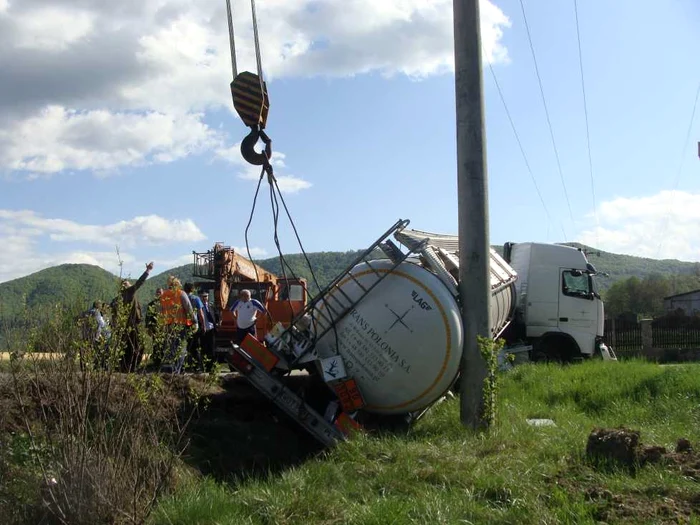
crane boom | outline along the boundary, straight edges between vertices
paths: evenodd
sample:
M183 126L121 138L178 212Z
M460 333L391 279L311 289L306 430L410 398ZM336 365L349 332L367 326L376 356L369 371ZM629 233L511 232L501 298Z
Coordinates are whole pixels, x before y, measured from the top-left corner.
M270 282L273 284L277 284L277 277L263 268L232 250L230 251L231 259L229 265L232 269L231 274L234 280L246 280L258 282Z
M201 253L193 252L194 258L193 276L206 280L196 283L197 287L204 290L213 289L215 299L214 304L220 315L219 324L216 329L216 348L223 348L224 353L228 351L231 342L239 343L236 323L229 307L229 297L232 292L237 293L243 288L249 288L254 296L265 306L266 314L259 317L256 322L258 336L261 340L278 322L285 328L290 325L294 317L302 311L306 305L308 297L306 280L295 276L288 278L280 278L251 261L232 248L217 242L212 249Z
M214 280L215 305L219 308L224 309L228 303L229 295L232 283L240 282L261 283L268 283L274 287L279 283L276 276L243 256L234 249L217 242L212 250L202 253L193 252L195 257L194 270L194 276Z

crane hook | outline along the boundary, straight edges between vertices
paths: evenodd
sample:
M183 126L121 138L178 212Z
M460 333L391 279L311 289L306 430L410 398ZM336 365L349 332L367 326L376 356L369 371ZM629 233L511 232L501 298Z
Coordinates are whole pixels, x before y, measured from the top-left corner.
M244 159L251 164L259 166L269 166L272 153L271 140L266 134L266 133L257 126L252 126L251 131L241 142L240 150ZM261 153L256 152L254 148L260 138L265 145L265 149Z

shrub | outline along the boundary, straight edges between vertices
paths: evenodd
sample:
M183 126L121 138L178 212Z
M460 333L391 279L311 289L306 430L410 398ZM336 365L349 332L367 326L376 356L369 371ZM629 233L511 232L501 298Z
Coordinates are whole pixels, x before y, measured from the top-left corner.
M3 505L2 495L9 492L17 494L17 485L2 474L18 471L17 450L24 450L23 461L31 463L32 469L24 469L26 490L20 493L25 510L10 519L20 521L20 516L41 515L48 522L77 524L122 523L145 523L159 495L174 486L174 467L185 446L184 439L186 427L198 404L198 396L183 378L160 374L120 373L119 366L128 332L125 319L112 319L110 341L94 340L95 326L85 328L95 319L81 318L72 308L57 308L51 310L40 323L26 333L23 347L16 347L10 366L12 395L18 408L17 437L13 439L13 447L0 447L0 512ZM11 506L13 502L6 498L5 505Z

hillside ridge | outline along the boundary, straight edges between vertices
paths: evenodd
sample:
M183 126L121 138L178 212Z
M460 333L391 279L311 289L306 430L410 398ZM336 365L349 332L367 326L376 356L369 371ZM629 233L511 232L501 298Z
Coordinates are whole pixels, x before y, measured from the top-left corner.
M15 316L24 309L77 300L89 305L94 299L109 300L116 295L119 280L118 276L98 266L86 264L75 264L69 263L46 268L26 276L0 283L0 317ZM605 291L616 281L633 276L642 277L653 274L671 275L680 274L700 274L700 263L670 259L660 260L612 253L599 250L577 243L560 243L582 249L588 253L589 260L601 274L599 281L600 288ZM346 252L336 251L313 252L307 254L319 284L322 288L353 261L361 251L351 250ZM156 288L165 286L168 275L176 275L182 282L193 281L192 263L156 272L148 279L139 292L141 302L148 302L154 295ZM317 289L302 253L285 255L288 275L293 274L306 279L313 294ZM265 259L255 259L255 262L267 270L282 275L279 256ZM493 246L498 252L502 252L502 246ZM137 279L139 275L132 275L131 279Z

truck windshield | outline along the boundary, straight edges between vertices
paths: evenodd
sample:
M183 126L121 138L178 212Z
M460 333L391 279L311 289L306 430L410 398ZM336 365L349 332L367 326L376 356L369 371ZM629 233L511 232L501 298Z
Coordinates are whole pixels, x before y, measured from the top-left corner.
M567 270L562 272L562 291L564 295L585 298L591 298L591 280L589 274L586 272L578 270Z
M244 289L250 290L252 299L256 299L263 304L266 302L270 285L267 283L237 283L230 288L229 297L227 308L231 307L239 297L240 292Z

